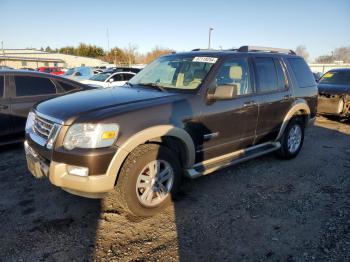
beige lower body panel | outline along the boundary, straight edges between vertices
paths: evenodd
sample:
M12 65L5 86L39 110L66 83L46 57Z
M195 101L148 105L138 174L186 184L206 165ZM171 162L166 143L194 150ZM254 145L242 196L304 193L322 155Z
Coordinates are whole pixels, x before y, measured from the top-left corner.
M59 187L63 188L64 190L74 194L86 197L97 198L102 197L106 193L113 190L116 176L106 175L99 175L82 177L68 174L66 169L67 165L63 163L59 163L52 161L50 164L49 175L49 179L52 184Z

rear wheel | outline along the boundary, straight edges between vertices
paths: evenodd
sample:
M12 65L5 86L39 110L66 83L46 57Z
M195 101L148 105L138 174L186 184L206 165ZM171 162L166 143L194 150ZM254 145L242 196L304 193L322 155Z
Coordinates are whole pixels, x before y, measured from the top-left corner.
M291 159L296 157L300 151L302 147L304 139L304 123L302 119L298 117L294 118L292 118L288 124L280 141L281 143L281 148L277 152L279 156L285 159Z
M117 194L117 200L122 207L128 212L137 216L151 216L162 210L166 205L170 203L176 192L180 182L181 176L181 169L178 158L167 147L154 144L144 144L133 150L127 158L120 172L116 188Z

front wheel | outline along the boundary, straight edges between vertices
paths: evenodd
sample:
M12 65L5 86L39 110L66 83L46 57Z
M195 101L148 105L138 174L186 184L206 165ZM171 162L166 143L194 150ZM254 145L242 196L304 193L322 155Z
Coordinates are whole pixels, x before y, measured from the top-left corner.
M117 193L117 200L122 207L128 212L134 215L146 217L151 216L162 210L166 205L170 203L176 192L180 182L181 176L181 169L178 158L167 147L154 144L145 144L138 147L130 153L122 167L117 183L116 189Z
M301 118L292 118L288 124L281 139L281 147L277 152L279 156L285 159L291 159L296 157L300 151L302 147L304 139L304 124Z

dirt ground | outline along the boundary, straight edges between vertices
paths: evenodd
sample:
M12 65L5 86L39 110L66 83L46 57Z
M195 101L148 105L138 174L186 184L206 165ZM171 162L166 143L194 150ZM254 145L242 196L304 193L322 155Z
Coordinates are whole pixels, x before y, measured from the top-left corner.
M183 184L179 199L163 213L149 219L133 219L113 205L113 194L103 200L92 200L71 195L49 184L48 180L36 180L27 171L22 144L0 148L0 261L202 261L350 261L350 121L343 121L319 117L315 126L307 130L304 146L300 154L296 159L288 161L279 160L272 154L226 169L196 180L186 180Z

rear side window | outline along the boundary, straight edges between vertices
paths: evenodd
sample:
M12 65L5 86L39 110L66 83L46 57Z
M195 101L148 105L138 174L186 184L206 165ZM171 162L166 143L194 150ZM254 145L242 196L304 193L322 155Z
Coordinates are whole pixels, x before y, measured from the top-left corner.
M292 70L296 78L298 84L300 88L312 86L316 84L312 73L310 69L304 60L305 59L299 58L288 58L288 62L290 63Z
M0 98L3 97L4 89L4 76L0 76Z
M274 91L279 89L278 84L278 80L276 72L275 64L273 58L255 58L256 70L257 71L258 85L259 92L269 92Z
M62 81L57 81L62 88L63 88L65 92L70 92L68 91L76 90L77 88L76 86L66 83Z
M47 78L32 77L26 76L15 76L16 92L16 96L34 96L39 95L54 94L56 93L56 89L54 84Z

